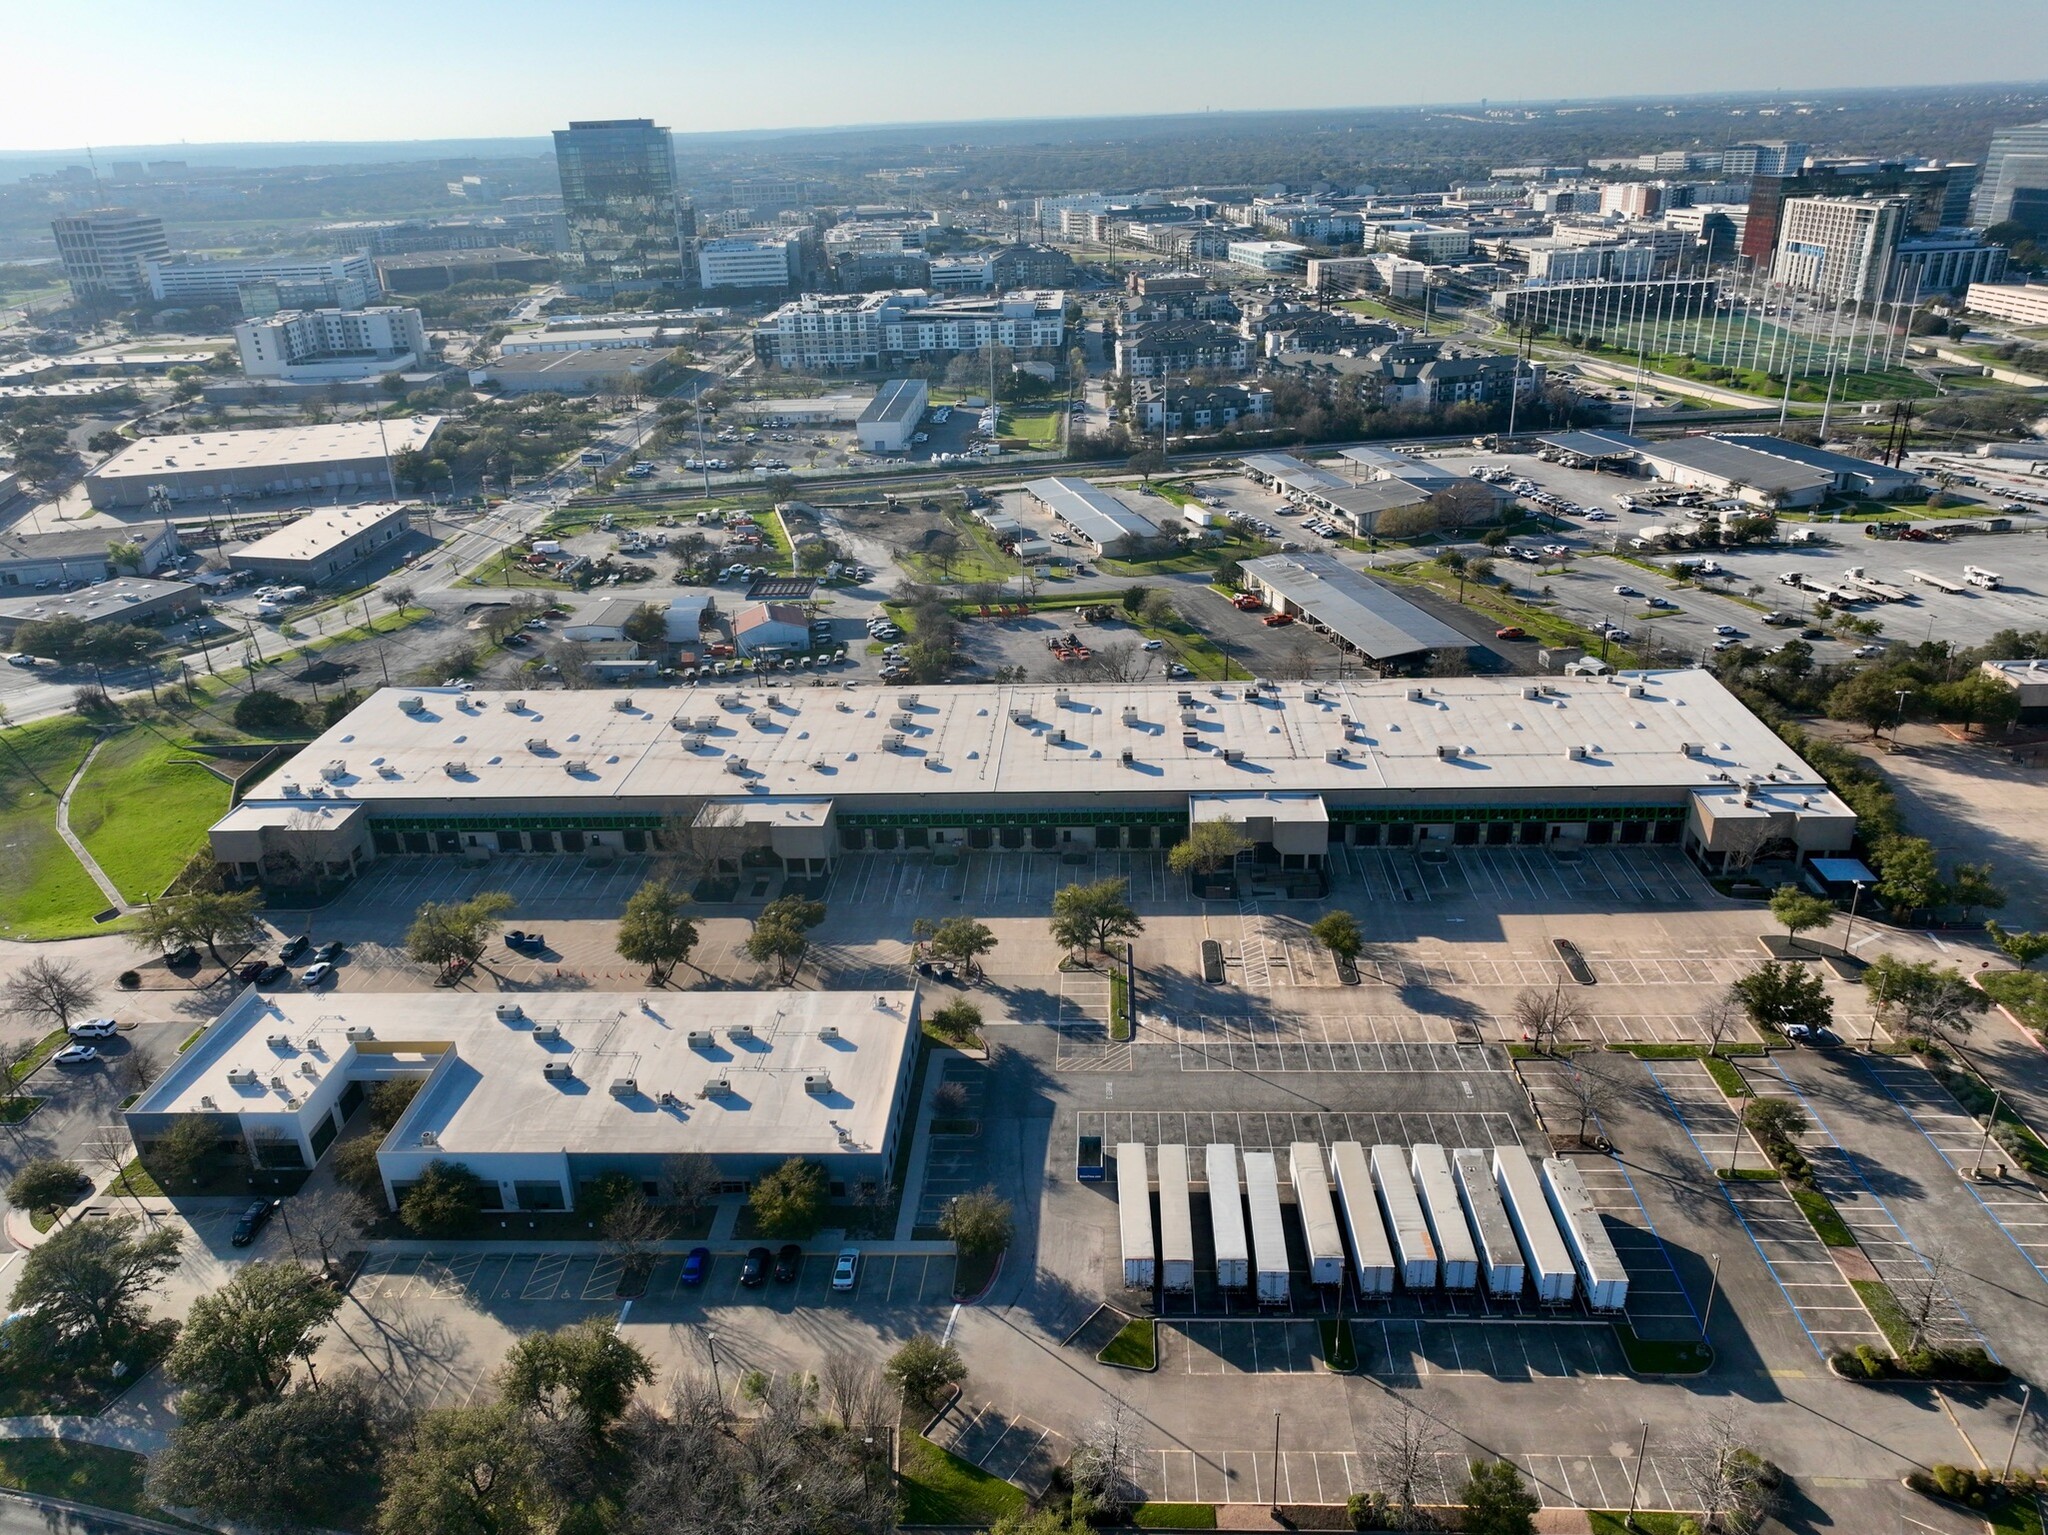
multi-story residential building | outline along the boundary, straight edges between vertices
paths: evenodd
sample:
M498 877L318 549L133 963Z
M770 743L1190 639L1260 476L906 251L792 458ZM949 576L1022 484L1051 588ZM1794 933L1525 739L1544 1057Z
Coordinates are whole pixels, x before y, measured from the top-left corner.
M237 324L234 331L244 375L298 381L357 378L403 370L426 355L428 343L421 315L418 309L385 306L359 310L286 311Z
M1272 407L1271 391L1233 386L1203 386L1145 381L1135 385L1132 410L1135 425L1146 431L1199 432L1224 430L1242 421L1251 424L1269 419Z
M891 362L956 355L998 344L1022 356L1057 356L1064 339L1064 294L1057 291L1022 291L991 300L965 299L934 300L922 289L846 295L807 294L762 319L755 328L756 355L771 365L808 371L841 372L873 370Z
M751 234L701 241L696 252L700 284L705 289L744 288L788 288L795 277L801 259L799 235L758 232Z
M170 253L160 217L123 208L103 208L55 219L51 227L65 275L75 298L86 304L137 304L151 297L147 263L168 258Z
M1062 251L1040 244L1015 244L997 251L991 259L992 281L996 288L1064 289L1074 283L1075 265L1071 256Z
M679 201L670 130L643 119L574 122L554 135L574 285L582 291L602 293L644 285L676 288L688 285L685 244L694 222Z
M1504 404L1515 390L1525 399L1541 387L1544 375L1543 365L1519 362L1516 357L1461 348L1433 339L1412 338L1380 345L1361 354L1288 352L1274 359L1273 365L1336 398L1348 398L1370 407L1412 404L1443 406L1463 403Z
M993 261L988 256L966 256L962 257L933 257L928 262L930 276L929 287L948 292L985 292L993 286Z
M883 289L925 288L930 286L930 263L920 252L851 250L837 258L832 267L841 292L854 293Z
M1605 280L1643 280L1651 276L1657 259L1650 245L1613 243L1583 245L1573 241L1542 239L1518 243L1528 262L1528 275L1530 282L1555 282Z
M1244 337L1217 323L1196 320L1165 322L1121 330L1116 344L1115 365L1117 374L1133 378L1161 378L1198 372L1238 372L1247 368L1249 360L1249 344Z
M1468 230L1411 219L1397 219L1375 224L1370 232L1377 249L1402 255L1414 260L1431 263L1463 257L1471 252L1471 236Z
M2008 253L2003 246L1988 244L1971 230L1952 230L1928 236L1915 236L1900 240L1893 257L1889 297L1961 293L1973 284L1998 282L2005 273Z
M1898 197L1819 197L1790 199L1783 205L1781 230L1771 268L1771 278L1791 288L1837 302L1875 303L1889 296L1888 284L1895 254L1909 217L1909 199Z
M1706 313L1719 298L1719 281L1708 276L1631 282L1596 281L1537 283L1493 291L1491 305L1511 326L1537 323L1559 332L1598 332L1596 328L1641 315L1670 315Z
M1655 183L1635 182L1607 183L1602 187L1599 208L1602 214L1619 214L1633 218L1648 218L1656 216L1662 210L1664 189Z
M152 298L165 303L240 305L244 314L259 316L285 309L362 308L381 293L381 284L371 256L358 253L335 257L271 257L240 260L169 258L147 262L148 289Z
M2048 234L2048 120L2004 129L1993 136L1981 180L1976 189L1971 212L1971 222L1981 228L2013 220L2040 234Z
M1362 239L1363 221L1359 213L1334 209L1313 204L1283 204L1264 207L1261 219L1264 227L1291 239L1309 241L1322 245L1356 244Z
M1739 145L1723 151L1718 169L1725 175L1748 177L1760 175L1781 176L1797 175L1804 166L1810 146L1790 141L1768 141L1761 143Z
M1759 172L1752 178L1740 255L1767 270L1779 245L1784 204L1793 200L1816 197L1904 196L1910 205L1906 225L1915 234L1967 226L1977 167L1966 164L1931 165L1904 161L1824 162L1776 176Z

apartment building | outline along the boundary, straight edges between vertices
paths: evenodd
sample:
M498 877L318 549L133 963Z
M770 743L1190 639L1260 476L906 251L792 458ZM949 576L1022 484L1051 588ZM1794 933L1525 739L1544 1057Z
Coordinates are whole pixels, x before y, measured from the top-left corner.
M245 376L303 382L361 378L410 368L427 354L428 344L422 318L418 309L381 306L362 310L327 309L283 312L238 324L233 331Z
M699 282L704 289L741 288L788 288L797 275L801 261L799 234L756 233L702 241L697 248Z
M755 354L768 364L805 371L844 372L877 369L889 362L924 357L944 357L1000 344L1023 356L1056 356L1064 341L1065 294L1056 290L1024 290L994 299L935 299L923 289L857 294L807 294L784 305L755 324Z
M1836 302L1876 303L1887 296L1894 255L1907 225L1910 205L1906 197L1816 197L1791 199L1783 205L1781 233L1771 266L1771 278L1789 287Z
M1211 321L1166 321L1119 332L1115 353L1116 373L1133 379L1160 378L1197 372L1240 372L1249 365L1249 344L1244 336Z
M1135 386L1132 410L1133 424L1145 431L1200 432L1223 430L1241 423L1254 424L1270 419L1272 408L1271 391L1233 386L1202 386L1141 381Z
M84 303L138 304L151 297L147 263L168 259L170 254L160 217L123 208L103 208L55 219L51 226L64 273L76 299Z

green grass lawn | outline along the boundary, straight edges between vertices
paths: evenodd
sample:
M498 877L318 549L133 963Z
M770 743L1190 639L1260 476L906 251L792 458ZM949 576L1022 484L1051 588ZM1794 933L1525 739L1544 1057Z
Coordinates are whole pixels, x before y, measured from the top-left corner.
M1022 1490L984 1471L917 1434L905 1434L901 1450L899 1480L903 1495L903 1522L910 1524L960 1525L983 1528L1007 1514L1023 1512L1028 1502Z
M1852 1287L1895 1354L1904 1354L1911 1336L1911 1327L1894 1293L1883 1280L1850 1280Z
M30 1095L0 1097L0 1124L19 1124L27 1120L44 1103L44 1099Z
M106 907L106 899L56 832L56 809L59 797L91 747L95 734L75 717L36 722L5 732L6 749L0 751L0 848L5 850L10 877L0 889L0 937L48 939L75 936L96 930L91 917Z
M1347 1319L1322 1319L1318 1324L1325 1365L1335 1373L1350 1373L1356 1370L1358 1365L1351 1328Z
M1127 1322L1096 1356L1100 1362L1122 1368L1145 1371L1156 1369L1157 1361L1155 1322L1149 1318L1138 1318Z
M1131 1001L1127 982L1121 968L1112 968L1110 975L1110 1030L1112 1039L1120 1042L1129 1040L1132 1033Z
M145 1494L146 1457L124 1451L54 1440L0 1441L0 1485L31 1493L57 1497L140 1516L162 1518L167 1516Z
M1215 1507L1210 1504L1164 1503L1146 1503L1139 1506L1132 1515L1132 1523L1139 1529L1213 1529L1217 1528Z
M1381 567L1367 572L1373 577L1399 583L1426 585L1446 597L1485 615L1499 626L1520 626L1535 644L1553 646L1574 646L1594 656L1602 655L1601 637L1543 606L1469 579L1463 583L1461 599L1458 577L1431 561L1391 568ZM1634 657L1625 647L1608 644L1605 658L1618 669L1632 665Z
M9 1068L9 1074L16 1084L21 1083L47 1062L51 1055L66 1043L68 1036L64 1029L58 1028L41 1037L29 1053Z
M125 1165L111 1186L114 1196L125 1198L130 1196L143 1198L162 1197L164 1192L156 1180L142 1165L139 1158L131 1158Z
M1825 1246L1832 1248L1853 1248L1858 1245L1854 1236L1830 1200L1818 1190L1787 1184L1787 1188Z
M1031 451L1045 451L1058 447L1060 440L1060 420L1065 413L1064 406L1022 408L1003 408L1000 414L998 435L1020 438Z
M1628 1523L1626 1513L1619 1511L1588 1511L1590 1535L1676 1535L1687 1516L1672 1512L1637 1512L1633 1525Z
M1278 546L1231 536L1216 542L1206 542L1192 548L1140 559L1107 559L1096 562L1105 573L1138 577L1172 574L1189 574L1215 570L1225 560L1240 562L1274 552Z
M1625 1043L1609 1046L1611 1050L1629 1054L1640 1060L1650 1061L1687 1059L1700 1060L1726 1097L1737 1098L1753 1096L1752 1090L1727 1055L1760 1053L1757 1047L1723 1046L1720 1052L1710 1057L1702 1046L1689 1044Z
M186 752L153 731L139 727L109 741L98 753L71 802L71 828L130 902L162 892L193 855L206 845L207 828L229 808L230 787Z

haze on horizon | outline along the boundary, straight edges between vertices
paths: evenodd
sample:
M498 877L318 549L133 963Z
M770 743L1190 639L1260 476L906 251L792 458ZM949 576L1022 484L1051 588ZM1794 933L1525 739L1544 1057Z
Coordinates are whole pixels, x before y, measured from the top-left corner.
M344 13L225 0L180 9L130 0L96 0L92 6L23 9L6 26L14 70L0 101L0 150L314 140L359 141L540 136L572 119L648 115L680 132L1308 108L1349 109L1460 102L1955 85L2048 78L2048 32L2038 0L1947 0L1935 40L1927 6L1895 0L1718 0L1710 7L1643 6L1639 0L1556 0L1541 13L1517 0L1469 0L1453 10L1384 0L1305 0L1250 16L1222 0L1135 0L1110 12L1081 0L1045 0L1025 13L939 8L887 0L857 8L830 0L757 0L745 8L694 0L589 0L572 11L536 0L436 0L428 5L361 0Z

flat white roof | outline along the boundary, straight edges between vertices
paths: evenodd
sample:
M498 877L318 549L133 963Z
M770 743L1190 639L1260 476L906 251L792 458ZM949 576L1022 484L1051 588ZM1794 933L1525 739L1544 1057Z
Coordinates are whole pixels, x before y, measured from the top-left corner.
M327 507L313 510L287 526L231 551L230 558L256 558L280 561L313 561L359 534L376 527L407 511L407 503L378 502L344 507Z
M312 426L156 436L135 443L90 473L89 478L108 480L209 471L226 472L375 459L426 446L443 419L437 416L415 416L401 419L355 421Z
M765 688L735 684L640 690L509 692L382 688L268 779L248 802L367 803L386 814L450 804L461 814L545 814L587 806L603 813L664 813L689 802L833 799L843 815L852 803L1011 798L1040 806L1088 796L1114 803L1154 803L1194 793L1315 791L1338 800L1397 792L1462 800L1542 793L1571 804L1589 794L1654 791L1679 804L1686 789L1776 772L1784 783L1819 785L1820 777L1708 672L1690 668L1599 679L1468 678L1277 683L1255 694L1243 684L972 685L916 689ZM321 769L342 764L332 783Z
M245 990L133 1108L143 1114L203 1112L279 1113L334 1071L350 1072L358 1057L415 1055L444 1062L392 1132L392 1147L417 1148L425 1131L449 1157L525 1152L587 1152L827 1155L882 1149L916 1005L915 993L796 991L695 993L260 993ZM567 1062L574 1077L551 1081L541 1070L548 1062ZM708 1081L723 1077L730 1092L701 1098ZM830 1091L806 1090L805 1076L827 1077ZM496 1006L516 1003L521 1016L501 1021ZM611 1085L626 1077L634 1092L616 1096ZM712 1042L691 1045L692 1031L711 1031ZM372 1037L350 1041L346 1031L363 1027Z
M169 596L194 593L197 589L190 582L157 580L137 577L119 577L68 593L44 592L0 597L0 616L26 623L46 622L61 617L72 617L88 623Z

